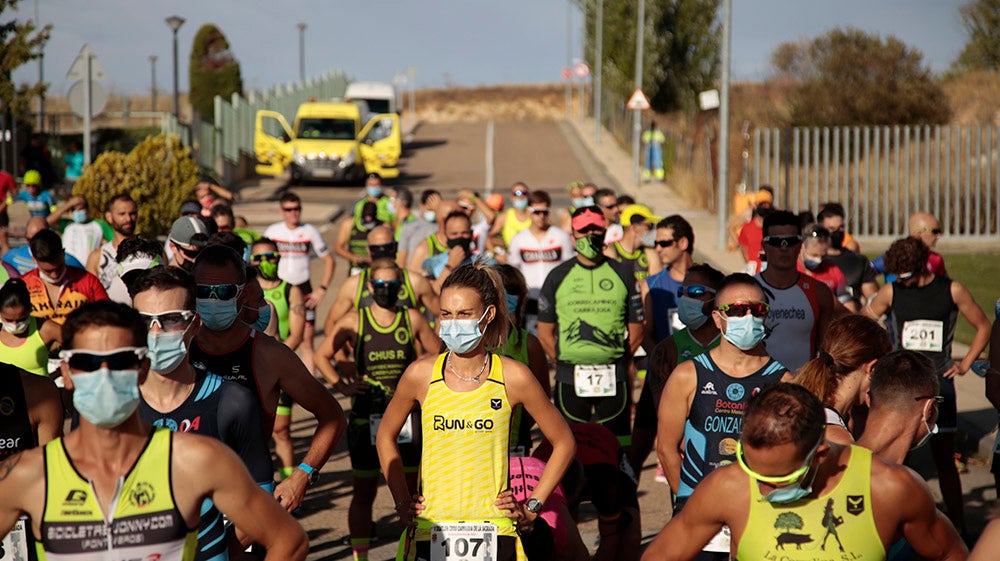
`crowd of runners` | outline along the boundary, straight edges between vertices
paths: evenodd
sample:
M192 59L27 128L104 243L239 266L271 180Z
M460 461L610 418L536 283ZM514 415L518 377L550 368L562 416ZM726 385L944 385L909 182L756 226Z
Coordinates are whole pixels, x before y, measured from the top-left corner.
M586 182L569 185L570 208L556 208L549 193L516 182L504 196L461 190L456 196L385 186L373 175L328 247L319 229L301 221L303 201L287 190L275 206L282 219L258 233L232 211L233 194L205 178L172 224L165 242L137 235L138 205L124 192L96 210L79 196L58 204L29 170L20 199L28 204L27 245L6 250L0 276L0 530L10 530L0 548L14 559L223 561L230 558L305 559L310 544L293 516L343 436L349 449L352 487L347 518L353 560L370 559L376 494L384 478L402 528L396 559L424 561L710 559L768 560L995 559L1000 553L998 521L990 524L971 556L955 453L957 377L980 365L990 399L1000 408L1000 358L976 364L996 330L962 283L947 276L943 257L932 249L942 232L936 218L921 212L909 218L910 233L872 263L862 255L837 202L822 205L815 218L776 209L766 187L735 217L731 232L747 256L747 272L726 273L694 260L695 232L683 215L661 217L629 197ZM655 450L662 509L673 511L670 521L643 551L637 480ZM925 482L905 465L908 452L929 442L944 501L939 511ZM304 455L294 450L289 430L294 402L317 421ZM576 524L584 501L597 510L599 543L585 544ZM959 315L976 329L967 354L954 361L950 350ZM324 324L317 326L317 306L332 292ZM350 268L345 282L333 285L337 266ZM312 274L312 259L322 260L322 275Z

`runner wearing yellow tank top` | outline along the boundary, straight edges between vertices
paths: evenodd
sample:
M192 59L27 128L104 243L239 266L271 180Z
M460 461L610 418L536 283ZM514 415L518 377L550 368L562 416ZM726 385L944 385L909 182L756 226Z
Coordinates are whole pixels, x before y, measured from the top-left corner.
M517 525L530 525L558 483L574 452L573 435L526 366L485 350L503 345L509 319L499 274L488 266L477 263L460 267L445 280L441 295L440 336L451 352L419 360L406 369L384 414L376 439L380 462L405 529L396 559L416 560L434 557L505 560L526 560L517 537ZM508 445L511 408L522 403L554 446L554 452L530 498L525 503L515 500L508 483ZM407 490L397 438L410 410L419 403L422 413L423 444L417 495Z
M644 552L643 560L693 560L715 535L728 526L731 543L730 554L739 561L783 560L792 561L883 561L889 545L903 536L922 559L964 559L968 551L952 524L937 510L925 482L907 468L881 460L862 447L833 444L823 439L825 415L820 400L797 384L780 383L763 390L747 404L735 462L714 471L698 485L681 512L675 515Z
M510 206L502 213L498 213L490 229L486 246L487 250L493 250L498 246L497 235L502 241L503 248L509 247L511 240L515 234L530 227L532 214L529 205L529 188L522 182L518 182L511 185L510 196Z

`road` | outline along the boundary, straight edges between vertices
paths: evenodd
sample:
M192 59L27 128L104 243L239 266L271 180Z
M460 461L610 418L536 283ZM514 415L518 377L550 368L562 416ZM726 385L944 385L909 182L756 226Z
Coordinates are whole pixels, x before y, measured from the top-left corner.
M422 189L436 188L447 197L466 187L484 193L491 187L503 194L514 181L523 181L533 188L546 188L552 197L554 209L568 206L567 183L576 180L593 180L599 185L617 186L615 179L579 140L574 129L560 122L423 125L418 127L401 160L401 175L393 184L408 186L418 198ZM309 561L352 559L346 519L351 494L350 467L345 441L341 445L322 471L318 483L310 489L298 516L310 539ZM644 467L639 489L644 542L648 542L669 518L666 485L654 481L655 464L651 456ZM992 488L992 476L981 462L970 462L970 472L963 475L970 530L975 534L980 531L995 494ZM392 559L400 529L394 518L393 501L384 485L375 503L376 540L372 543L371 558L375 560ZM310 208L349 208L363 193L358 187L297 186L292 189L302 197L306 216ZM296 407L292 427L297 459L307 450L314 423L311 417ZM581 513L580 528L586 544L593 550L597 546L596 512L586 507ZM337 272L328 296L321 305L318 321L320 326L337 288L345 277L347 268L338 262ZM261 228L278 216L276 202L266 203L250 203L273 209L250 221L252 226ZM330 246L334 243L338 222L322 225L323 236ZM932 476L929 457L917 455L917 467L928 477ZM322 273L319 262L313 264L316 278ZM929 486L940 501L936 480ZM342 398L341 403L346 409L349 404Z

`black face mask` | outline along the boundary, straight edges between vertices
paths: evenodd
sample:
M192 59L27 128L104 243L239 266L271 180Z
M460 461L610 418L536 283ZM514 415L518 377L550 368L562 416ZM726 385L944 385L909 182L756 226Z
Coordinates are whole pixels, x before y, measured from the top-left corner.
M377 305L383 308L391 308L395 306L398 300L401 284L395 283L382 286L372 286L372 296Z
M845 231L835 231L830 233L830 239L831 247L835 249L842 249L845 236Z
M449 248L460 247L464 249L466 253L469 253L472 241L471 238L458 237L460 238L453 238L448 240L447 244Z
M372 261L383 258L387 258L395 260L397 251L397 244L394 242L392 243L377 245L369 245L368 250Z

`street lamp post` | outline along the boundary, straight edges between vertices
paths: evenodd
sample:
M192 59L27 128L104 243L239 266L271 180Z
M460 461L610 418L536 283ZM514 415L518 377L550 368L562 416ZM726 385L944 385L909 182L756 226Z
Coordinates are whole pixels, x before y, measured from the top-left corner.
M645 0L639 0L636 24L636 55L634 85L637 90L642 88L644 45L645 5ZM640 110L633 110L633 136L632 140L633 162L633 183L638 186L640 183L640 145L642 130Z
M156 62L158 57L155 55L151 55L148 57L151 64L151 112L156 113L157 111L157 94L156 71Z
M174 114L175 118L179 120L179 98L178 83L179 79L178 64L178 41L177 36L179 28L187 21L179 16L175 15L165 19L165 21L172 31L173 35L173 96Z
M305 55L304 34L307 27L306 23L300 23L296 26L299 31L299 79L304 82L305 78Z

